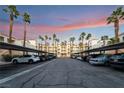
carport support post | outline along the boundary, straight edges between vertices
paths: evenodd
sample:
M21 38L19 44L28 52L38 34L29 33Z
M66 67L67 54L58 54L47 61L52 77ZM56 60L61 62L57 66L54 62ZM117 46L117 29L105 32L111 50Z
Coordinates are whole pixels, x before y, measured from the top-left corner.
M47 53L45 53L45 56L47 56Z
M26 55L28 55L28 52L26 50Z
M83 52L81 52L81 58L83 58Z
M90 53L88 50L88 55L89 57Z
M118 49L115 49L115 54L118 54Z

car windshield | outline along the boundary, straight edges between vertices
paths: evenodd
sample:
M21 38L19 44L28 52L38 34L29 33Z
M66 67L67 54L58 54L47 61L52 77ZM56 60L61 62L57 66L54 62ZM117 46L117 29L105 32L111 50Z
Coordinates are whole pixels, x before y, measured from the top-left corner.
M38 55L34 55L34 57L38 57Z
M31 55L25 55L22 57L31 57Z
M92 58L95 58L101 55L97 54L95 55L91 55Z
M96 58L105 58L105 55L101 55Z
M109 55L100 55L97 57L101 58L105 57L109 57Z
M114 59L117 59L124 58L124 54L118 54L120 55L115 55L110 58Z

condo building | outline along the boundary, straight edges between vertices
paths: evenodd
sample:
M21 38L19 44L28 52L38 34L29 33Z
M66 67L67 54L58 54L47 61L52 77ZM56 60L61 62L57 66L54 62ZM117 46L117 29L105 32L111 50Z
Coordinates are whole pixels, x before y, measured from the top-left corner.
M70 57L71 53L75 53L80 51L79 48L80 50L79 45L73 44L73 47L68 43L65 44L63 43L60 44L55 45L51 44L46 44L48 45L42 44L37 44L37 48L43 51L46 51L51 53L55 53L57 56L58 57Z

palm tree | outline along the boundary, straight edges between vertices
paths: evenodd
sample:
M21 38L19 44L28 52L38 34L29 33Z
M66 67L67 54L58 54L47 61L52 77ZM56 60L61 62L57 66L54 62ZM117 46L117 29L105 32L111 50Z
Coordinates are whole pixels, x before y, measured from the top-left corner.
M58 44L60 41L61 40L57 39L56 40L58 46Z
M44 39L40 34L39 39L42 41L44 41ZM39 44L39 50L41 47L41 52L42 50L42 44L43 43Z
M7 6L5 9L2 10L9 15L10 24L9 27L9 36L8 43L10 43L11 45L12 41L12 37L13 27L14 19L17 19L18 15L19 17L19 12L16 8L16 6L12 5ZM9 53L11 57L12 55L12 51L10 49Z
M57 37L55 40L55 51L54 51L57 55L57 46L59 42L59 39Z
M88 33L86 37L86 40L88 40L88 51L90 47L90 43L89 45L90 41L89 39L92 37L91 33Z
M86 33L84 32L83 31L80 35L79 40L82 41L82 45L84 46L84 41ZM82 51L84 51L84 48L82 48Z
M109 38L108 44L110 45L115 43L115 38Z
M27 24L30 24L30 15L29 14L25 12L22 16L23 16L24 26L24 38L23 47L26 47L26 37L27 33L26 28ZM23 52L23 56L25 53L26 52Z
M83 45L81 41L79 44L80 53L82 51Z
M114 23L115 33L115 43L118 43L119 41L119 24L120 20L123 20L124 18L124 11L121 9L124 7L119 7L114 11L113 11L111 15L107 18L107 22L108 24L113 23Z
M49 52L50 47L50 43L49 42L48 51ZM48 40L51 40L51 37L48 37Z
M47 53L47 40L49 39L47 35L44 36L45 46L45 50Z
M105 35L106 36L101 36L101 40L103 41L103 46L107 45L106 44L106 40L110 39L109 38L109 37Z
M53 47L53 52L55 52L55 44L56 34L54 32L52 39L53 37L53 45L52 43Z
M57 37L55 40L55 46L56 48L59 42L59 39Z
M72 54L74 42L75 41L75 37L70 37L70 49L71 47L70 51Z

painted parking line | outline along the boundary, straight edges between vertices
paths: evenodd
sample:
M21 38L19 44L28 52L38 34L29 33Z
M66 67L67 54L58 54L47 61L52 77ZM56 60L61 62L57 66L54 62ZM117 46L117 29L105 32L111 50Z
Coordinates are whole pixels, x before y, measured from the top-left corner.
M21 72L10 76L2 79L0 79L0 84L4 83L13 79L22 75L30 72L34 70L44 66L54 61L53 59L52 61L50 61L47 63L42 64L35 67Z

